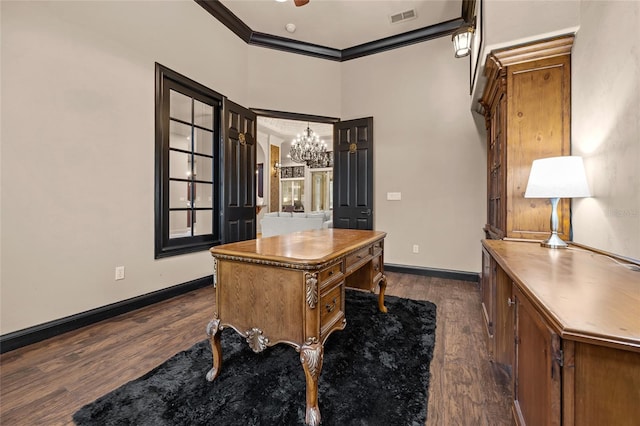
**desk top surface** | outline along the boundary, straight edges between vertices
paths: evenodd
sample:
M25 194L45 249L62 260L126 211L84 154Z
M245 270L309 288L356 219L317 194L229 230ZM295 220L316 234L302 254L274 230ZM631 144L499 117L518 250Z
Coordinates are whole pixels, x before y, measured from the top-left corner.
M326 229L304 231L258 239L244 241L216 246L210 249L211 254L217 258L229 258L239 260L252 260L268 262L279 262L311 267L324 264L358 249L381 240L386 236L386 232L378 231L330 228Z
M621 345L640 352L640 273L611 258L598 253L578 248L560 249L548 249L535 242L521 242L497 240L484 240L483 244L516 284L548 318L562 337L574 340L598 341L603 345Z

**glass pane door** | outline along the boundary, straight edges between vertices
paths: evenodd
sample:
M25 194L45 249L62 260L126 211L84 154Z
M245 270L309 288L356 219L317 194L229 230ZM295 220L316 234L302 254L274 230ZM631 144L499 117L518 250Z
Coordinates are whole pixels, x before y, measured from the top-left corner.
M304 179L289 179L285 180L281 180L281 205L283 211L297 211L301 212L305 210L303 205L304 193Z

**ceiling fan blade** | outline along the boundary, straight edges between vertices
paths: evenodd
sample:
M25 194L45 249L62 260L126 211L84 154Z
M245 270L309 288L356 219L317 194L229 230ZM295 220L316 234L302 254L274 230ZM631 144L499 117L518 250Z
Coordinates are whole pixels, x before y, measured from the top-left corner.
M294 5L298 7L306 5L308 2L309 4L309 0L294 0Z

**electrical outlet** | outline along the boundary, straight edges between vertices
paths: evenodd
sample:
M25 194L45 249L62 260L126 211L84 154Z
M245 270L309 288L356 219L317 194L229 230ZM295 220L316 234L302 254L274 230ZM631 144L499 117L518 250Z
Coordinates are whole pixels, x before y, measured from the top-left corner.
M117 266L115 269L115 280L123 280L125 277L125 267L123 266Z
M419 253L419 245L415 244L414 244L412 249L413 253Z

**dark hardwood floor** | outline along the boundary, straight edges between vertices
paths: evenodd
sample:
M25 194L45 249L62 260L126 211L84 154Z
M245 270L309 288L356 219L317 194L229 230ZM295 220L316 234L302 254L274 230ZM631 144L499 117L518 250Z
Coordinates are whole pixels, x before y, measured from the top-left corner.
M205 338L205 327L212 314L213 289L208 287L35 344L0 355L0 425L56 425L73 424L71 415L83 405L143 374L178 352ZM496 383L485 345L478 287L473 283L388 272L388 295L431 301L437 305L436 344L432 363L427 425L511 425L509 399L504 387Z

